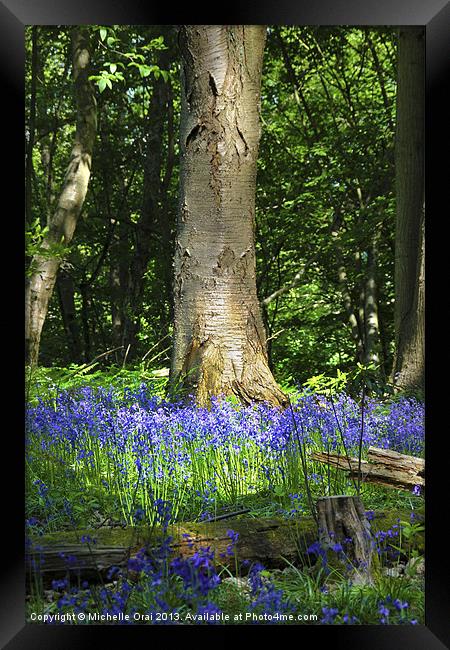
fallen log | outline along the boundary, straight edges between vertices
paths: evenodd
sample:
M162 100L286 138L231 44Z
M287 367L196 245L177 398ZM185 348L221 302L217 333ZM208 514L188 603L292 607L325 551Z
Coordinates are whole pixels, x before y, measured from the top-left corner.
M287 566L286 560L297 566L308 564L315 560L306 550L318 539L317 527L313 517L303 517L294 520L238 518L208 523L182 523L169 526L167 533L172 537L171 549L173 556L189 557L201 548L209 547L215 554L216 564L226 566L233 573L243 560L249 563L260 562L267 568L283 568ZM32 538L27 555L27 570L29 579L35 581L36 577L46 586L55 578L69 577L79 580L99 580L105 578L112 567L126 568L130 558L134 557L141 548L145 547L148 555L157 550L161 540L160 528L129 527L122 529L117 528L90 530L65 531ZM400 519L409 520L409 512L388 512L378 511L371 523L372 531L387 530ZM231 541L227 532L231 529L239 535L235 548L236 556L228 551ZM423 553L424 537L422 533L414 541L414 547ZM81 539L88 536L97 541L81 543Z
M311 458L316 461L327 464L340 470L346 471L352 479L360 477L362 481L380 484L389 487L410 490L416 486L420 486L421 492L425 492L425 463L423 459L399 453L391 450L369 447L366 461L362 459L360 464L359 459L352 457L348 458L344 455L340 454L321 452L313 452Z

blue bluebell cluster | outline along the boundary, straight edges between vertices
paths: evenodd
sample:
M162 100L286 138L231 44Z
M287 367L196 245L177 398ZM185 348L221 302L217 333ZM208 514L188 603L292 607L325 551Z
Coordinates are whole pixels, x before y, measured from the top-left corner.
M378 606L378 611L380 616L379 621L382 624L402 623L416 625L418 620L408 618L407 613L409 606L408 602L404 602L397 598L394 598L389 595L384 599L379 601Z
M306 391L293 401L293 408L281 411L264 404L238 406L220 398L213 398L209 408L164 400L154 395L143 383L138 391L84 388L62 391L52 399L41 399L27 408L26 417L28 461L35 471L34 488L44 506L48 505L50 485L42 481L54 475L80 487L96 485L103 493L116 494L126 522L136 523L136 506L152 517L150 505L159 499L171 500L173 517L188 498L198 503L191 503L191 512L201 506L200 518L210 516L218 499L233 501L243 494L281 487L285 496L297 494L302 485L298 480L302 473L299 445L304 443L308 449L342 451L344 442L348 453L356 453L361 439L361 408L357 401L344 393L329 399ZM404 398L385 404L374 399L365 399L362 438L363 450L372 445L421 456L424 448L424 406L418 400ZM292 505L285 516L294 516L302 511L299 499L291 497ZM308 479L320 487L323 476L310 471Z
M107 583L102 581L101 585L90 585L86 580L77 585L71 584L67 578L53 580L52 585L57 611L61 613L92 613L115 618L115 624L133 624L142 620L157 624L177 624L190 612L203 617L199 624L219 624L221 620L212 616L223 612L217 602L217 590L222 581L219 569L221 564L216 562L214 551L209 547L200 548L187 557L173 557L172 539L166 532L161 536L159 545L151 550L145 547L129 560L126 568L111 567L107 575ZM295 614L297 608L284 591L275 586L272 575L258 562L250 564L248 573L249 597L243 613L266 615ZM374 604L374 614L381 624L417 624L417 620L409 614L409 602L388 595ZM339 625L361 624L359 618L345 609L341 610L332 602L322 601L321 609L322 615L318 620L318 624ZM238 533L229 528L227 535L231 542L226 552L231 555L238 540ZM170 505L162 502L159 507L159 515L163 524L170 516ZM73 563L73 557L66 557L68 568ZM320 590L326 595L329 591L324 587ZM95 541L86 538L85 544ZM45 621L51 624L57 621Z
M260 614L273 614L290 613L295 610L294 606L286 597L282 589L277 589L261 563L255 562L250 569L248 579L250 587L252 600L250 604L250 610Z

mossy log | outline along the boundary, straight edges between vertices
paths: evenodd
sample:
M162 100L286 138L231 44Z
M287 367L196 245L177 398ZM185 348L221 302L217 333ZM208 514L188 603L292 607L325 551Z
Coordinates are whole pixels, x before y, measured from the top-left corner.
M172 537L172 556L189 557L201 548L210 547L214 552L217 565L226 565L231 572L235 572L236 564L240 567L241 561L260 562L267 568L283 568L287 566L286 560L299 567L316 559L306 551L318 538L317 527L313 517L303 517L294 520L272 519L256 519L237 517L233 519L208 523L182 523L169 526L167 533ZM75 578L93 580L104 579L111 567L126 567L129 559L145 546L149 555L158 548L161 538L161 528L128 527L65 531L32 538L27 560L27 569L30 577L42 579L44 584L49 584L51 580L69 575ZM371 523L372 531L386 530L396 523L398 519L409 519L409 512L385 512L379 511ZM239 534L234 556L226 552L232 541L226 532L231 529ZM422 533L414 541L414 546L423 552L424 537ZM88 536L97 542L81 543L82 536Z

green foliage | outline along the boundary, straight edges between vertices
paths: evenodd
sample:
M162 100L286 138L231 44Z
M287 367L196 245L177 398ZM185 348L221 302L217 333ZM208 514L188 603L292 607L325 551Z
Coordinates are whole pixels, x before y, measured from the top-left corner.
M301 279L293 288L264 308L271 364L278 382L285 388L313 377L334 377L338 370L351 378L359 358L337 274L341 264L345 269L352 310L358 315L369 266L369 252L377 233L377 258L376 275L380 329L377 350L379 361L365 380L370 392L386 393L385 378L389 375L393 352L393 248L394 232L393 153L395 110L395 30L388 28L365 28L280 26L268 28L262 84L262 136L259 157L256 224L257 282L261 300L292 281L300 271ZM167 219L169 233L163 234L160 223L150 224L149 246L151 251L138 318L127 306L120 317L134 321L139 332L125 359L134 363L171 328L172 310L171 281L163 274L171 272L164 236L173 250L178 193L179 55L174 31L168 26L95 25L90 27L94 44L92 80L98 91L99 128L88 194L70 251L52 250L49 254L64 255L75 290L74 299L83 361L88 362L100 351L124 346L106 359L120 368L128 349L113 328L115 314L122 309L120 292L142 240L143 197L151 103L162 81L171 87L172 103L164 109L163 148L159 173L164 189L154 200ZM27 236L28 256L38 251L48 211L52 210L63 176L75 127L72 99L69 28L39 27L33 194L33 221ZM43 333L41 363L65 367L74 361L62 318L58 296L55 291ZM31 86L31 31L27 28L27 97ZM27 102L27 124L31 115Z
M300 270L303 274L298 286L268 306L266 321L270 334L282 329L283 333L272 344L272 357L277 376L289 375L303 381L313 374L331 375L336 368L351 371L357 359L338 280L338 266L344 264L353 308L358 311L361 290L366 277L368 260L366 252L375 232L379 232L377 275L380 319L384 324L380 376L388 372L391 361L392 319L393 227L394 223L393 180L393 125L395 112L395 71L390 56L396 45L393 31L341 28L269 27L263 75L262 106L263 127L259 165L259 187L257 195L258 263L260 270L260 296L264 298L291 281ZM355 263L356 255L360 255L360 262Z
M44 399L53 398L62 390L76 391L82 387L112 389L120 395L126 389L137 390L142 383L148 384L154 394L162 398L166 393L168 385L168 377L166 372L162 373L157 369L151 369L143 364L137 368L110 366L106 369L101 367L99 361L94 361L90 363L78 364L72 364L68 367L38 367L28 368L26 374L26 395L28 403L35 403L39 397Z
M31 258L36 255L44 255L49 252L42 246L44 239L48 233L48 226L42 227L39 218L36 218L27 228L25 234L26 257ZM28 275L32 275L32 269L31 266L26 270Z

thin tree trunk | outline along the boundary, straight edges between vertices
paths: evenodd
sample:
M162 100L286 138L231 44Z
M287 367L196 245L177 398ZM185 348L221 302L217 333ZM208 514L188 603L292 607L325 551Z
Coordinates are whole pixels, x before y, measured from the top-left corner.
M344 308L349 322L351 334L356 347L356 360L361 362L363 357L364 343L357 312L354 308L351 293L348 285L347 274L344 262L344 257L337 238L341 224L342 218L338 212L331 226L331 234L333 238L335 251L338 264L338 279L343 301Z
M275 31L282 54L288 76L294 90L294 96L300 115L301 120L303 116L303 110L306 114L313 133L312 139L305 131L305 136L310 146L319 139L320 136L316 122L309 106L307 102L300 83L297 77L285 43L282 37L281 32L279 27L275 27Z
M124 344L127 349L130 344L130 350L128 358L132 358L136 352L137 335L140 327L140 318L142 311L142 299L145 286L145 275L150 261L160 247L155 245L155 235L160 229L162 240L166 234L164 221L169 217L161 214L162 182L168 183L169 179L166 174L165 182L161 180L161 171L163 167L163 138L167 107L170 96L169 83L160 77L155 83L148 112L147 139L141 213L137 225L134 255L130 263L129 284L126 294L128 316L125 321L124 328ZM158 65L165 70L170 66L170 51L163 51L159 58ZM163 268L162 279L164 281L166 273Z
M378 316L379 332L382 361L381 370L383 378L383 381L386 381L389 373L390 364L389 359L388 338L381 309L379 296L377 296L378 306Z
M33 153L35 137L36 123L36 96L37 74L39 58L37 31L37 25L32 26L32 50L31 73L30 105L29 128L29 133L26 145L25 189L25 207L26 219L28 223L32 223L32 202L33 180L34 173L33 164Z
M376 235L367 253L368 254L366 280L364 296L365 301L364 310L365 338L363 364L379 363L379 330L378 313L377 290L376 274L377 252L377 246Z
M175 159L175 133L174 118L173 95L172 87L169 79L167 85L167 154L165 174L161 186L161 207L159 214L160 228L163 254L160 260L163 282L162 302L160 311L161 325L165 330L168 323L173 322L173 284L172 280L173 270L173 235L175 223L175 211L170 207L168 190L172 178Z
M73 62L73 73L77 112L77 126L70 161L55 211L49 223L49 232L42 245L47 253L36 255L31 262L32 272L27 282L26 293L26 362L30 365L36 365L38 360L41 332L47 313L49 301L55 285L57 273L61 262L61 254L51 250L55 246L68 246L72 239L76 225L86 194L90 175L92 154L96 132L97 118L96 102L92 86L89 80L90 66L90 48L88 27L78 26L72 30Z
M338 279L343 299L343 303L350 327L351 334L356 346L356 357L358 361L362 361L363 351L363 342L360 335L360 330L357 317L353 308L352 299L348 288L347 277L345 268L342 263L338 268Z
M180 172L181 192L175 255L174 312L174 344L171 369L171 384L181 384L202 404L207 404L212 395L233 394L243 401L267 401L276 405L285 404L286 398L274 380L267 361L266 338L256 288L255 247L255 209L256 165L260 136L259 106L262 61L266 30L264 26L196 26L182 26L180 33L182 60L181 165Z
M119 358L123 359L124 353L124 339L125 325L127 316L125 308L126 302L126 294L129 283L128 276L129 235L126 226L123 222L119 221L118 228L114 236L110 252L110 263L109 272L112 324L112 340L114 348L121 348L115 352L116 363L119 363ZM124 215L127 208L124 206Z
M386 112L389 128L393 130L393 126L391 114L391 104L387 95L386 87L383 70L378 56L376 44L373 41L370 35L370 32L367 32L367 39L368 43L372 56L383 100L383 102Z
M415 27L400 29L398 51L397 129L396 134L396 187L397 209L395 251L395 355L393 371L393 382L399 389L423 389L424 385L424 182L424 75L425 71L424 50L424 29Z
M75 303L73 278L67 272L60 270L57 280L57 287L63 323L68 345L71 361L77 363L81 363L81 342Z
M82 332L83 336L83 350L84 360L87 364L91 358L91 347L90 324L89 314L91 305L90 292L90 286L84 279L80 284L81 302L82 300L81 309Z

